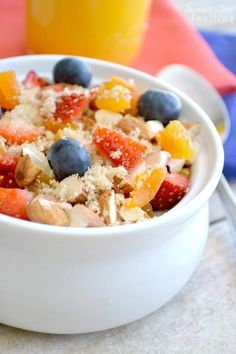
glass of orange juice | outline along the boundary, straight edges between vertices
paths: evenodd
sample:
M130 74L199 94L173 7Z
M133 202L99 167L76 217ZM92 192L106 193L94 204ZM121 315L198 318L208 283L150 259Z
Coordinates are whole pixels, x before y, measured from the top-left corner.
M146 26L148 12L151 0L27 0L27 45L29 52L37 54L48 53L78 55L97 58L116 62L128 65L132 63L138 52Z

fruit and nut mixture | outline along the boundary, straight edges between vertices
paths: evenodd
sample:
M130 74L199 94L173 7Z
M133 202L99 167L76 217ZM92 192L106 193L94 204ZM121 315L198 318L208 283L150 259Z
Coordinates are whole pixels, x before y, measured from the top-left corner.
M66 58L59 61L53 69L53 83L41 77L33 70L29 71L23 82L19 82L14 71L5 71L0 73L0 213L13 217L51 225L78 227L97 227L110 226L147 220L175 206L187 193L190 183L190 169L197 155L199 125L177 120L181 112L181 101L175 94L161 90L151 89L144 92L137 87L132 80L125 80L119 77L112 77L94 87L90 86L92 75L91 70L86 63L74 58Z

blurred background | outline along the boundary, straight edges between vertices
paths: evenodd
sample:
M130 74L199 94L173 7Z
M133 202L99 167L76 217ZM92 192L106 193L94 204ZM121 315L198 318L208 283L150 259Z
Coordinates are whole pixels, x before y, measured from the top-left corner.
M234 1L230 0L173 0L178 7L188 19L192 23L196 26L202 28L214 29L232 32L236 30L236 5Z

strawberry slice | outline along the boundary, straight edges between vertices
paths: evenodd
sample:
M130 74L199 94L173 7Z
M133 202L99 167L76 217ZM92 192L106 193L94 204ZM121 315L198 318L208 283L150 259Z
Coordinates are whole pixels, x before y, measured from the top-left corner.
M130 172L141 162L143 153L147 147L129 137L114 130L110 130L104 127L105 128L97 128L94 133L93 137L93 141L97 148L101 152L116 166L122 165Z
M166 176L159 189L153 200L151 202L152 206L157 210L166 210L171 208L177 204L184 196L188 190L189 188L189 182L187 178L177 173L171 173Z
M33 196L33 193L29 192L26 190L24 190L16 188L9 189L3 188L0 187L0 213L3 214L14 217L27 220L29 219L27 215L26 210L28 204L31 200Z
M21 144L25 142L32 142L36 140L43 135L41 130L38 128L32 125L26 125L25 123L12 121L11 123L1 122L0 125L0 136L1 136L6 139L8 145L15 144Z
M49 85L49 82L45 79L41 77L39 77L35 71L31 70L32 71L29 71L26 77L23 81L23 84L26 89L30 89L36 87L44 87Z
M8 153L0 155L0 174L5 173L11 172L14 173L17 163L20 157L20 155L19 154Z
M9 188L13 188L18 187L18 186L15 180L14 174L17 163L19 159L20 155L16 154L8 153L6 154L0 155L0 187Z
M56 92L61 92L65 89L66 85L67 84L60 83L56 83L58 84L50 84L45 87L44 88L43 90L47 89L46 90L50 89Z
M58 120L59 119L60 119L64 122L68 123L74 120L78 120L81 116L86 108L88 107L89 102L90 98L84 95L70 94L72 95L69 95L61 96L58 100L56 104L56 110L54 114L54 119Z
M17 188L19 187L15 180L14 173L8 173L4 175L0 175L0 187L7 188Z

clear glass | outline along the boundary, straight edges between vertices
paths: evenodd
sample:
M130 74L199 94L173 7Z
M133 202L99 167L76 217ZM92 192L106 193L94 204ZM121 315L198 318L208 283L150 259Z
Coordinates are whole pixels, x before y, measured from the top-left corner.
M151 0L27 0L27 41L28 51L34 53L39 54L46 53L79 55L98 58L128 65L134 60L140 47L144 32L146 28L146 23Z

